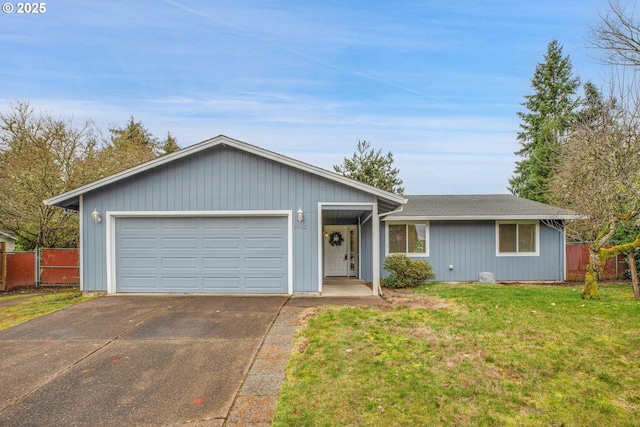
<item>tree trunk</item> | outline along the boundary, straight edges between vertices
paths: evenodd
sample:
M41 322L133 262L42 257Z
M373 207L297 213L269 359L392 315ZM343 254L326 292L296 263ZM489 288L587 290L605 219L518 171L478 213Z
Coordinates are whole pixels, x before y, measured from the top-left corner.
M590 246L590 251L589 262L585 276L585 280L584 285L582 292L582 299L600 299L599 289L598 284L600 267L599 266L599 257L597 252L595 252Z
M627 254L630 269L635 300L640 300L640 290L638 282L638 276L635 263L635 252L631 252Z
M640 233L633 242L625 244L616 245L607 249L603 247L604 243L612 236L615 229L612 222L608 233L604 231L589 248L590 260L585 277L585 283L582 292L583 299L600 299L598 287L599 274L604 268L606 261L611 258L620 254L633 252L640 247Z

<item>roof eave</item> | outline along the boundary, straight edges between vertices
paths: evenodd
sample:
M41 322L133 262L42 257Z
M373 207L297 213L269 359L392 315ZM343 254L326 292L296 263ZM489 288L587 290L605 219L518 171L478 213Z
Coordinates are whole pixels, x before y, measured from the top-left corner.
M467 215L453 216L423 215L401 215L395 216L391 215L384 218L383 221L413 221L458 220L495 220L499 221L518 220L566 220L585 219L586 217L581 215L563 214L557 215Z
M14 236L10 234L0 231L0 236L16 241L18 239Z

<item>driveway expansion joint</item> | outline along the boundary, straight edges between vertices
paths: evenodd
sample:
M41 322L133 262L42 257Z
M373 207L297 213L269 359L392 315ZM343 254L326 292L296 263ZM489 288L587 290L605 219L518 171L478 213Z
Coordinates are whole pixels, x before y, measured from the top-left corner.
M47 380L40 383L0 409L0 414L6 411L10 408L29 396L38 390L54 380L86 359L92 356L110 345L121 337L140 325L159 314L165 308L152 311L150 315L141 320L134 325L112 338L108 339L104 344L100 345L95 349L85 354L57 371L49 378ZM59 340L62 341L85 341L83 340Z

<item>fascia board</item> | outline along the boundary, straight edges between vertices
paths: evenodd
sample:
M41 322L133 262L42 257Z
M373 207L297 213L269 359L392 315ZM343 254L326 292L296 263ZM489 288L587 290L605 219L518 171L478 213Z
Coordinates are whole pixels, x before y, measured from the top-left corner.
M384 221L401 221L434 220L562 220L585 219L587 217L580 215L499 215L495 216L491 215L477 215L455 216L408 216L388 216L382 219Z

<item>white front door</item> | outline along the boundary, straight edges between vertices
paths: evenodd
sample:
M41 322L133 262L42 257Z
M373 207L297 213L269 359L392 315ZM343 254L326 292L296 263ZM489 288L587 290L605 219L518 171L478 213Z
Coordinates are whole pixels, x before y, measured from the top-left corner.
M355 226L339 226L325 226L323 235L324 245L324 273L325 277L335 276L342 277L357 277L357 264L358 260L357 247L357 235Z

